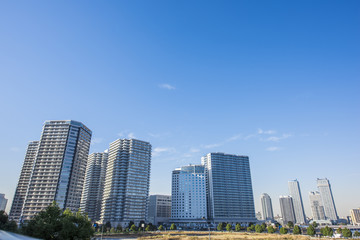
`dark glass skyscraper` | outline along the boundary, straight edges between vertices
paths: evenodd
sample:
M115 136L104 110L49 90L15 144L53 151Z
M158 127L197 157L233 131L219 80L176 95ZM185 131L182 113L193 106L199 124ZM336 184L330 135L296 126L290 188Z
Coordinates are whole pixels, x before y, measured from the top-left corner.
M249 160L247 156L234 155L221 153L210 153L202 157L202 163L205 167L207 187L207 197L208 217L213 222L217 223L221 222L236 223L248 223L256 221L255 214L253 195L251 178Z

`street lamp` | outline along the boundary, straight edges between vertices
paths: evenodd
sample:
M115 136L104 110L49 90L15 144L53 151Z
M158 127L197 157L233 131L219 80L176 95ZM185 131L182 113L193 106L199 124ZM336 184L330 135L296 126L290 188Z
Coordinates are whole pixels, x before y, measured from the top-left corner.
M201 218L206 222L208 226L209 236L209 240L211 240L211 236L210 225L210 221L205 221L208 220L204 217Z

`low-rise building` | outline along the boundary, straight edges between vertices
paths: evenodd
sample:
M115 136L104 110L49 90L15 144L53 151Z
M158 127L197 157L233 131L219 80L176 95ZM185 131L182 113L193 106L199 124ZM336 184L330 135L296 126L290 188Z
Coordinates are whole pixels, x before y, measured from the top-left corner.
M150 195L149 197L148 212L147 220L148 222L153 224L154 225L161 225L169 223L169 220L171 216L171 195Z

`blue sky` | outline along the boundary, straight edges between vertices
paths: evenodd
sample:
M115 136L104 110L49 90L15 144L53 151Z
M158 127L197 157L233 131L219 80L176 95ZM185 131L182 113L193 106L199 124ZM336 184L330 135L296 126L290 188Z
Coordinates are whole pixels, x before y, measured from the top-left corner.
M106 150L109 143L121 137L133 137L151 142L153 149L151 184L151 193L171 193L171 172L174 168L191 163L200 163L200 157L209 152L223 152L250 156L250 160L256 210L260 212L259 197L264 191L272 197L275 213L280 213L278 196L288 194L287 181L297 178L300 182L306 213L311 216L307 192L316 190L316 177L326 177L330 179L339 216L349 215L349 209L360 207L359 177L360 159L360 93L360 1L104 1L34 1L1 1L0 6L0 133L0 158L2 169L0 176L0 191L8 197L10 207L28 142L39 139L43 121L55 119L71 119L83 122L94 132L91 152Z

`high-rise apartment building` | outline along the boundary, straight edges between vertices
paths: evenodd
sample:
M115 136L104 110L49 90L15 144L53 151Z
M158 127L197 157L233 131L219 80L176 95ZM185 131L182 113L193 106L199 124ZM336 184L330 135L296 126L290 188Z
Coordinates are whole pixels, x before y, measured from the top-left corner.
M296 180L291 180L293 181L288 181L288 185L289 191L290 196L292 197L294 210L295 216L295 221L294 223L302 224L306 223L306 219L304 210L302 198L300 189L299 182Z
M5 198L5 194L0 193L0 211L3 210L1 211L5 211L8 200L8 199Z
M287 224L291 221L293 223L295 223L296 220L295 215L293 204L293 200L291 196L281 196L279 197L280 203L281 212L282 216L283 224Z
M87 213L89 218L94 222L100 220L101 207L105 180L107 163L108 161L108 155L107 151L102 153L93 153L89 155L85 178L85 183L83 189L80 207L82 211Z
M20 218L25 199L29 184L35 160L35 159L39 144L39 141L33 141L28 144L28 146L20 175L18 183L13 200L9 216L9 219L18 222Z
M175 169L172 173L172 198L171 217L171 221L180 224L185 223L192 224L201 223L205 223L203 218L207 219L206 188L204 165L190 165Z
M256 221L255 214L253 195L251 178L249 160L247 156L234 155L221 153L210 153L202 157L202 163L205 167L206 180L207 184L207 194L208 218L215 223L223 222L234 223L248 223Z
M44 125L40 140L37 149L34 153L34 162L32 168L24 202L21 213L20 221L24 220L28 220L55 201L61 209L69 209L72 211L78 211L84 182L84 178L92 133L85 125L80 122L69 120L61 120L57 121L46 121ZM29 153L29 165L33 154ZM34 141L32 148L36 150L36 144ZM28 176L28 172L24 172L24 178ZM22 183L23 176L20 176L20 181Z
M263 193L261 196L262 215L262 219L265 220L273 220L274 218L272 204L271 198L270 197L267 193Z
M141 221L145 221L147 210L147 202L149 190L151 155L151 147L150 143L134 139L118 139L110 144L107 169L106 173L101 214L101 220L103 223L110 222L114 226L120 225L125 226L131 221L138 224Z
M350 212L351 217L353 225L360 225L360 208L356 209L351 209Z
M322 204L322 201L321 196L319 192L310 192L309 195L311 210L312 210L313 220L324 220L326 219L325 216L324 208Z
M169 223L169 220L171 216L171 196L169 195L150 195L149 198L148 212L147 221L148 222L152 223L154 225L164 224Z
M324 207L325 215L328 220L332 220L334 221L338 220L338 217L332 192L331 187L329 180L325 178L326 179L317 179L317 186L321 196L322 202Z

